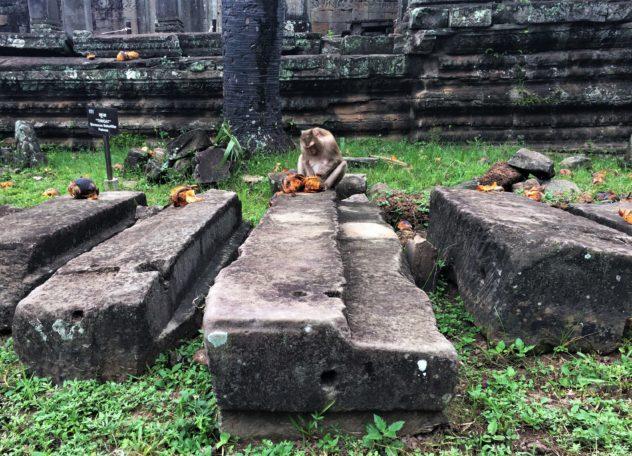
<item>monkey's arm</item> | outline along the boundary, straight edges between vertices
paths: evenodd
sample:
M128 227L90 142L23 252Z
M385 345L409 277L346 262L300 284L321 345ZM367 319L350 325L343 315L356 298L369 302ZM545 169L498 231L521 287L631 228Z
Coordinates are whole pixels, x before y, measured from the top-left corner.
M304 175L308 177L315 176L316 174L307 160L305 160L303 155L299 156L298 164L297 169L298 167L298 173Z
M334 188L340 181L344 176L347 170L347 162L343 160L328 176L325 181L325 188L330 189Z

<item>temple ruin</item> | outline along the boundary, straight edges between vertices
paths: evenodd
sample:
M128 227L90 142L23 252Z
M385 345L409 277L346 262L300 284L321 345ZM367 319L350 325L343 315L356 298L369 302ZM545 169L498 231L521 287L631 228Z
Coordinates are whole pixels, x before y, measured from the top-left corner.
M386 135L418 140L432 139L458 141L522 142L538 148L624 151L631 133L632 101L629 80L632 38L632 2L618 0L572 1L553 0L476 2L424 0L286 0L286 21L281 78L282 106L286 127L292 131L318 124L340 135ZM86 104L96 102L119 109L124 130L147 135L196 127L214 129L222 117L222 77L221 0L27 0L0 0L0 136L12 136L15 118L27 117L34 121L39 135L49 140L79 143L88 140L84 118ZM137 50L142 58L121 64L113 59L120 50ZM96 60L85 60L87 52L96 53Z

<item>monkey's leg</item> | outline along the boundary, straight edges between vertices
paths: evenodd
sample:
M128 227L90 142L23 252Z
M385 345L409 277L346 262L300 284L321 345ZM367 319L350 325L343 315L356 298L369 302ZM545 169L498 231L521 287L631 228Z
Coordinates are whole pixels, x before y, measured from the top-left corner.
M316 175L309 162L304 159L303 155L299 155L298 170L298 174L301 174L308 177Z
M327 178L325 182L325 187L328 189L333 189L340 181L344 176L347 170L347 161L342 161L331 173Z

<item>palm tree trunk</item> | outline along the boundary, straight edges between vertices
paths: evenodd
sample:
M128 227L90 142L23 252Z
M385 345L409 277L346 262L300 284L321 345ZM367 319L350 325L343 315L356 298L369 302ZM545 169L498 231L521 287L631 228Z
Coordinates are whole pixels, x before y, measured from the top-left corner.
M285 18L285 0L222 0L222 28L224 53L224 118L230 122L233 132L247 151L262 150L270 152L285 151L295 147L283 129L279 80L283 26Z

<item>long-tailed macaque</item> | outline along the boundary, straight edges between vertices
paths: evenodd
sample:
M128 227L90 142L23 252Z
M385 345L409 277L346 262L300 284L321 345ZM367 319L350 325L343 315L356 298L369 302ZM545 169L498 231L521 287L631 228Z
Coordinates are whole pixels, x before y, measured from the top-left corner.
M297 165L298 173L308 177L313 176L318 176L322 179L326 189L333 189L345 175L347 168L347 163L343 158L334 136L327 130L320 128L313 128L311 129L302 131L300 140L301 152Z

